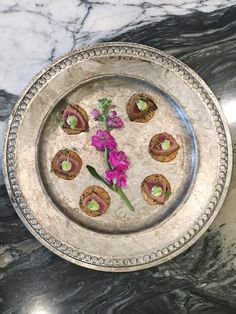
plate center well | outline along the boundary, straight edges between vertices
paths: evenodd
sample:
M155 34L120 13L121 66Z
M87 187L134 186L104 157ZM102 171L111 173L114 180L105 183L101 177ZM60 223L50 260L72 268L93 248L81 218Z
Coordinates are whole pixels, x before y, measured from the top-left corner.
M45 121L40 136L38 151L38 166L43 186L49 197L56 207L60 211L70 219L86 228L93 230L97 232L115 234L138 232L155 226L166 221L187 198L193 181L197 165L197 149L193 130L189 121L178 103L169 95L157 87L140 79L127 76L104 76L85 82L66 95L55 105ZM118 149L124 151L128 156L131 163L128 173L127 186L124 190L135 209L134 213L129 211L116 193L110 190L90 175L86 168L87 163L93 166L100 174L104 175L105 167L102 153L98 152L92 147L90 138L99 128L103 128L103 123L90 120L90 131L77 135L68 135L57 125L56 116L65 107L66 103L74 104L79 103L86 111L88 115L96 105L97 100L106 97L112 99L118 113L122 118L125 124L124 128L120 130L113 130L112 133L118 144ZM165 205L148 206L140 194L140 185L145 177L156 173L161 173L167 178L171 185L172 195ZM80 209L79 204L80 196L85 188L92 185L98 185L104 188L111 196L111 205L108 211L102 216L94 218L86 216ZM73 149L79 154L83 161L83 165L80 173L74 180L69 181L58 178L50 171L51 161L58 150L64 148ZM126 104L131 95L137 92L146 92L156 99L158 109L150 122L142 124L129 121L126 111ZM180 145L179 151L176 159L168 163L161 163L156 161L149 155L148 146L151 136L162 132L166 132L172 134Z

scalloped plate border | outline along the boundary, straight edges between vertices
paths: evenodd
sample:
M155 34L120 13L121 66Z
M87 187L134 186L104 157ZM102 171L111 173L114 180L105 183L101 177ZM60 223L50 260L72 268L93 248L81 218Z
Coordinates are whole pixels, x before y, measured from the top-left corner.
M221 108L216 98L213 93L203 80L192 70L186 65L174 57L157 49L138 44L121 42L113 42L109 43L103 43L83 48L72 52L58 59L54 62L46 67L28 83L10 116L7 129L4 148L3 167L5 182L11 201L17 213L30 232L45 246L53 252L71 262L85 267L98 270L119 272L124 271L133 271L143 269L157 265L171 259L184 251L197 241L210 225L213 221L220 209L226 196L230 181L232 170L232 146L229 128ZM115 258L110 259L99 256L86 255L85 253L71 247L55 238L42 227L32 213L21 193L20 187L18 184L15 171L15 146L18 128L20 124L25 111L34 97L49 80L66 68L84 60L99 56L101 55L108 56L134 56L139 57L148 61L159 63L178 74L181 79L185 80L198 95L209 110L215 124L215 128L219 139L220 159L219 175L211 198L204 212L184 236L177 240L173 244L158 251L151 252L145 255L130 259L130 258L121 259Z

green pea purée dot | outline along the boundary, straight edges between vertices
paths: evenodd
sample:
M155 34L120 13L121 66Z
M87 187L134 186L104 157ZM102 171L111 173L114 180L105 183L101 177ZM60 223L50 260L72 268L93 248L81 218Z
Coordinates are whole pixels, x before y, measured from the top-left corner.
M170 141L166 139L165 138L164 142L161 143L161 146L163 150L168 150L170 147Z
M91 211L95 211L99 210L100 207L97 201L93 199L87 203L87 208L91 210Z
M64 160L64 162L63 160L61 164L62 170L66 172L71 170L72 166L71 162L67 160Z
M144 101L140 99L137 101L136 100L136 104L139 110L142 111L147 110L148 109L148 105L147 102Z
M152 188L151 192L154 196L158 196L157 197L162 195L163 193L163 189L159 186L154 185Z
M69 115L66 121L69 126L73 129L75 128L78 122L78 118L74 115L71 115L70 117Z

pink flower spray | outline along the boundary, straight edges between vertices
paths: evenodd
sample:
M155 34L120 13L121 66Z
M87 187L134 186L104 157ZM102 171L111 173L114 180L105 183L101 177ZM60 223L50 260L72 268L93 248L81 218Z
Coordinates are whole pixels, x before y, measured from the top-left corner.
M98 102L97 107L99 109L93 109L91 114L94 119L98 121L103 121L105 127L105 131L101 129L97 130L96 134L91 137L91 145L95 147L99 151L104 152L104 160L108 169L105 172L105 178L99 175L95 169L91 166L87 165L88 170L94 177L102 182L118 194L125 203L130 210L134 211L133 207L123 190L127 183L126 179L127 177L126 172L130 164L127 155L122 151L117 151L117 144L114 137L111 134L111 130L115 128L118 129L123 127L124 123L115 110L111 110L111 100L107 99L103 99Z

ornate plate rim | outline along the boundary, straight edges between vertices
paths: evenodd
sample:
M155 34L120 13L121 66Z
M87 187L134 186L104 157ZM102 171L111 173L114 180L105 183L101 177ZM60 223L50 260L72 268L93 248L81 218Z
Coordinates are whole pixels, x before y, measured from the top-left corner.
M214 220L222 205L227 193L230 182L232 171L232 143L228 124L221 107L213 93L204 81L190 68L185 64L174 57L158 49L147 46L134 43L122 42L107 42L88 46L69 53L59 58L40 71L26 86L12 111L8 121L3 152L3 171L6 187L12 203L18 215L27 228L33 235L38 240L45 246L56 254L75 264L88 268L105 271L121 272L133 271L151 267L167 261L185 251L201 237ZM71 65L99 54L109 55L120 53L120 49L123 49L122 53L129 56L133 55L140 56L146 60L161 63L177 73L194 89L210 111L215 123L216 130L220 141L221 156L220 163L220 176L211 199L204 213L192 229L191 228L185 236L166 248L152 254L143 256L133 261L128 258L121 260L107 260L102 257L89 256L62 243L47 233L32 215L23 198L15 176L14 167L15 164L14 153L15 142L17 137L17 130L20 124L21 117L34 96L51 77L58 74L62 70Z

